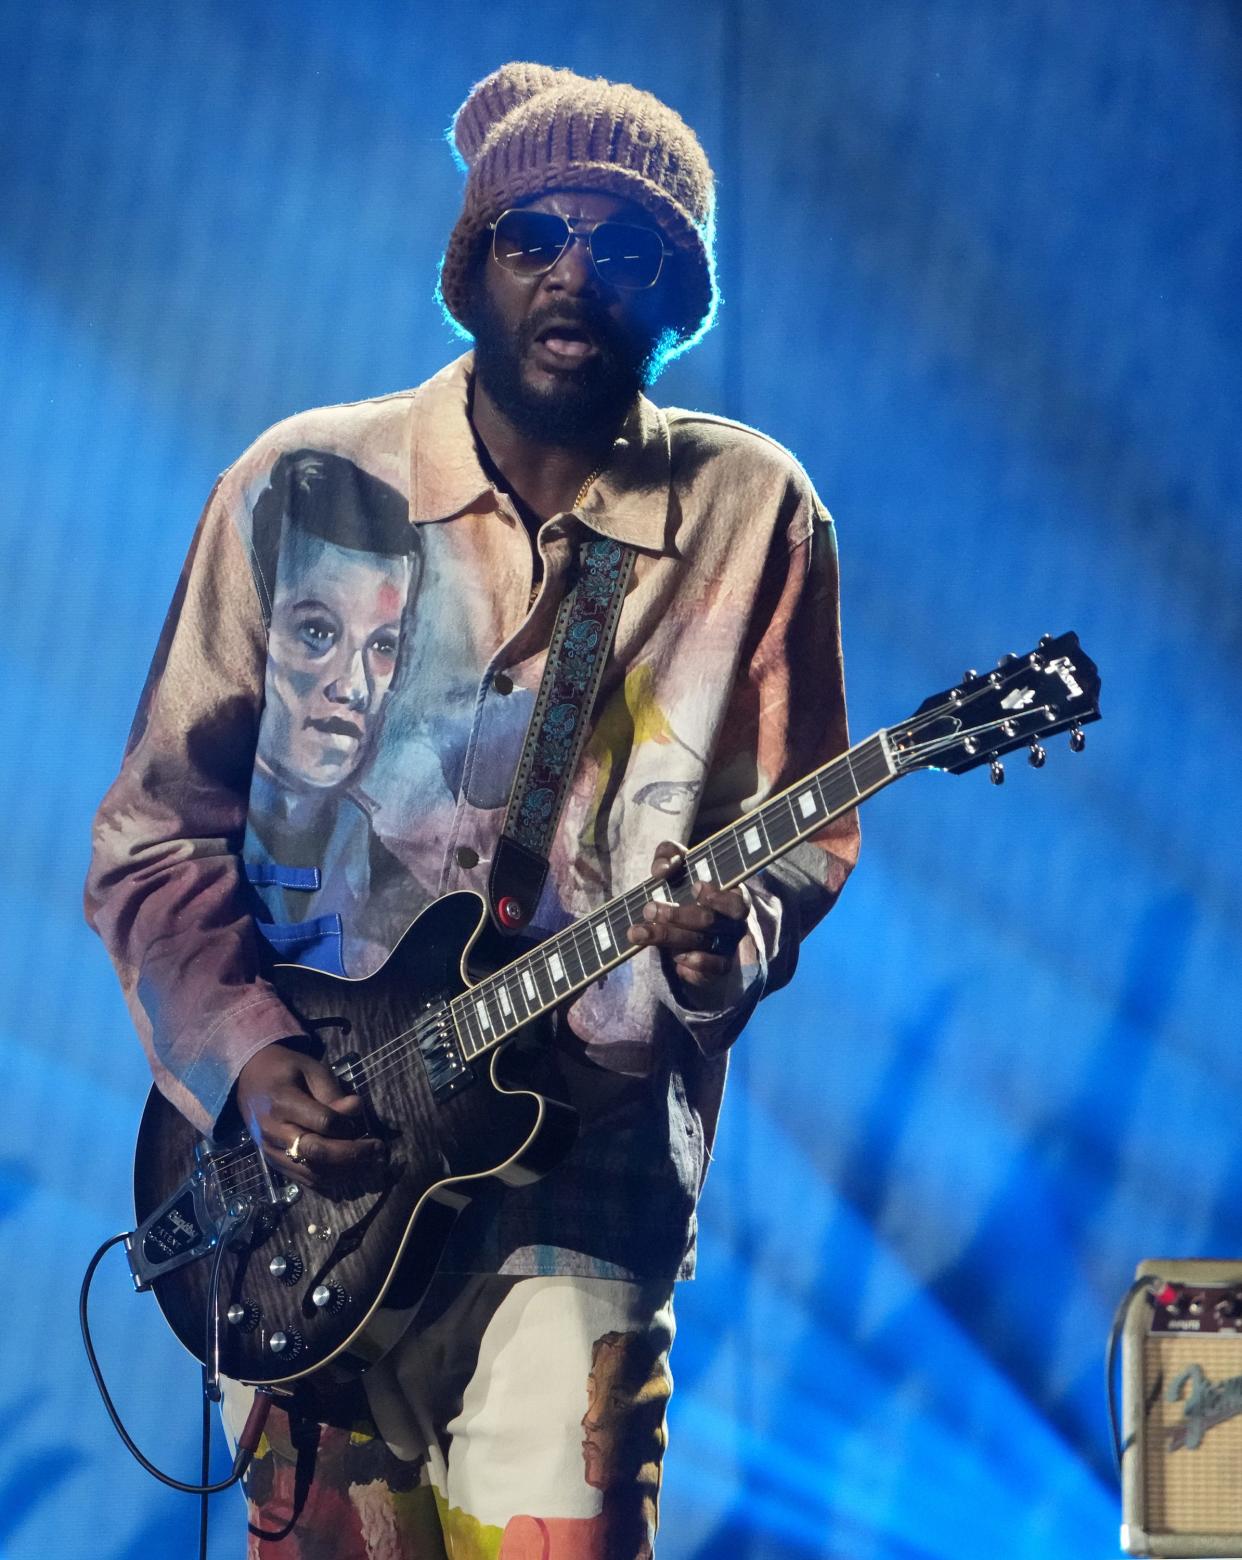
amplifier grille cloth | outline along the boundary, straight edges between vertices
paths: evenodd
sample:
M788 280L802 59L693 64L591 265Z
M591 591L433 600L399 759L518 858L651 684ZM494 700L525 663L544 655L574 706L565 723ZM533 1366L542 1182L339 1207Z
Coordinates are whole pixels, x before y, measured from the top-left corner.
M1197 1363L1214 1385L1242 1375L1242 1336L1149 1335L1144 1342L1144 1400L1149 1404L1145 1442L1145 1525L1149 1533L1242 1533L1242 1414L1207 1429L1198 1448L1169 1450L1169 1432L1185 1424L1185 1401L1168 1403L1167 1389L1183 1370Z

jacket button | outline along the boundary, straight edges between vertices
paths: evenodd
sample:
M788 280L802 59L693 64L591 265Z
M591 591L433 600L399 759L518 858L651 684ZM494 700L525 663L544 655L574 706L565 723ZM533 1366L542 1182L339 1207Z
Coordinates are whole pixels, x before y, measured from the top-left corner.
M478 865L480 859L478 853L472 848L468 846L459 846L455 853L457 864L463 868L472 868Z
M506 673L502 671L497 671L492 678L493 689L503 695L508 695L513 691L514 685L512 678Z

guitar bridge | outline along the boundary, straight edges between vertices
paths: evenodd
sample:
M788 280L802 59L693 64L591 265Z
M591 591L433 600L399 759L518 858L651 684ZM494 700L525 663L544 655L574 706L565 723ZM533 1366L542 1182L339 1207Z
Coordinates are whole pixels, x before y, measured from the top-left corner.
M297 1185L275 1180L250 1138L246 1136L237 1144L215 1150L204 1140L195 1148L196 1169L164 1202L126 1236L124 1244L136 1292L143 1292L164 1274L206 1256L216 1248L223 1227L245 1219L258 1206L254 1222L259 1234L269 1233L284 1205L297 1199Z

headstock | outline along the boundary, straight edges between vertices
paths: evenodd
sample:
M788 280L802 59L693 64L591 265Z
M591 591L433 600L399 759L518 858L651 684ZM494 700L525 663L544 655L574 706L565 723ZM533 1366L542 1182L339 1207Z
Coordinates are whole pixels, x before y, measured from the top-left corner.
M1100 682L1097 667L1082 650L1075 632L1043 637L1036 649L1023 656L1006 655L991 673L968 672L958 686L928 698L910 718L889 729L888 738L899 775L920 768L935 768L960 773L990 762L993 782L1001 783L1004 773L999 756L1023 746L1029 747L1032 766L1041 768L1046 758L1039 739L1069 729L1071 750L1081 751L1085 741L1081 727L1101 717L1097 704Z

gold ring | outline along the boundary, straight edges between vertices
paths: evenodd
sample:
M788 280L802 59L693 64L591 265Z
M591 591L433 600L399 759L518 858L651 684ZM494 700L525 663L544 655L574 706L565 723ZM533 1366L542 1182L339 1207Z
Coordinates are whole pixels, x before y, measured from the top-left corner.
M300 1152L300 1145L302 1134L298 1133L294 1138L290 1145L288 1145L285 1151L287 1157L295 1163L305 1163L305 1158Z

